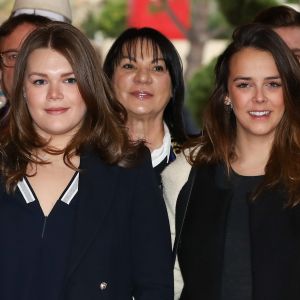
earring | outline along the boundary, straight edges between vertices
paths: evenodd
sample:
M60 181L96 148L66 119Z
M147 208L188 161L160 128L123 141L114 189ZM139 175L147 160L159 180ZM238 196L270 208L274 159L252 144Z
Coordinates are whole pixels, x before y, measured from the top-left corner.
M26 102L27 98L25 90L23 90L22 94L23 92L23 97Z
M231 99L227 96L226 96L224 101L225 109L225 110L230 112L233 108Z

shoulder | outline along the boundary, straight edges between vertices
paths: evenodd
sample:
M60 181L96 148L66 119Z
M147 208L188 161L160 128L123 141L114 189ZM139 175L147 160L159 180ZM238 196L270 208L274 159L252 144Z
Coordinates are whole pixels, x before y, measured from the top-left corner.
M164 186L164 189L168 190L180 185L182 187L187 180L188 178L189 173L191 169L191 165L188 162L186 158L185 153L182 152L177 155L176 160L167 166L161 174L163 186Z
M82 181L88 186L94 185L97 186L99 185L99 180L106 182L113 181L120 186L128 185L127 186L128 189L132 188L142 181L155 181L154 172L152 168L150 153L148 150L143 150L137 159L135 164L129 167L121 166L116 163L112 164L106 163L102 157L97 152L92 150L93 151L85 151L81 154L80 159L80 166Z
M174 243L175 237L175 218L176 204L178 196L182 188L187 181L191 170L191 166L188 162L183 152L178 154L176 160L169 165L164 170L161 174L162 179L163 193L164 200L167 208L172 238L172 242Z
M188 156L189 157L193 154L194 156L195 149L193 148L188 148L183 150L176 156L176 160L169 165L165 168L161 175L163 185L166 190L172 189L176 187L180 187L179 192L181 188L184 184L185 184L188 179L191 168L192 167L188 160Z

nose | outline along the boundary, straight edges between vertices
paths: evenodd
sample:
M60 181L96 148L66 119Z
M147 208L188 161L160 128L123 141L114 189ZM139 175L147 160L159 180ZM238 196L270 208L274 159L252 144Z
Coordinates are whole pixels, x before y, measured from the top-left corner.
M47 94L47 99L50 100L60 100L64 98L62 90L59 83L50 83L49 86Z
M256 87L255 92L253 99L255 102L260 103L265 102L267 100L264 92L263 87Z
M146 84L151 82L152 81L150 72L152 72L149 69L145 68L141 68L136 71L134 79L136 82Z

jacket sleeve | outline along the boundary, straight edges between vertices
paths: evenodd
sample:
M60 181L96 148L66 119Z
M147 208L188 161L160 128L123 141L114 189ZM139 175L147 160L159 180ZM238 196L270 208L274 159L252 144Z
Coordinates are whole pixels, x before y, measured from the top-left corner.
M166 208L160 191L157 185L149 156L143 164L139 168L135 188L135 198L133 206L132 223L132 249L134 290L133 293L136 300L173 300L173 285L172 254L170 232Z

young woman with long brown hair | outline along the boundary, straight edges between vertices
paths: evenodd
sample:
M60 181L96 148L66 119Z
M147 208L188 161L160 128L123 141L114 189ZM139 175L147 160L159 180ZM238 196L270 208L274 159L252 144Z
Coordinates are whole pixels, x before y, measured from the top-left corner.
M229 300L252 299L292 300L300 297L299 281L300 273L300 122L300 68L297 59L276 33L263 25L252 24L240 27L234 32L233 40L217 61L215 87L209 101L203 124L203 135L187 146L184 157L179 158L163 172L164 194L170 210L169 215L174 217L176 209L176 231L177 241L175 245L179 263L176 267L176 277L182 276L183 291L178 290L178 298L183 299Z
M155 181L149 156L142 145L134 144L129 141L125 127L126 111L113 97L109 86L106 82L94 49L86 37L79 30L68 24L54 22L31 33L24 43L19 53L16 66L13 93L7 124L0 137L0 164L1 174L0 199L0 300L108 299L172 299L171 245L166 211Z

